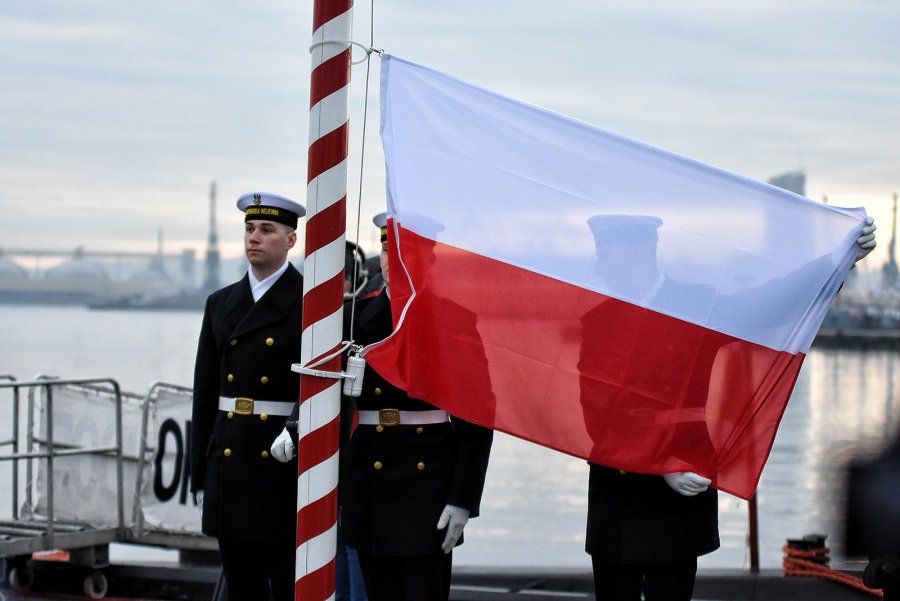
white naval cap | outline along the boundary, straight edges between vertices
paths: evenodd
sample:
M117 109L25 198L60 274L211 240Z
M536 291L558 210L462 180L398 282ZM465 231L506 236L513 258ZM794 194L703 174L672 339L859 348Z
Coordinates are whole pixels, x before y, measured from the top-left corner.
M627 243L632 244L655 243L658 239L658 230L663 222L659 217L648 215L614 214L601 214L592 216L588 220L588 224L594 236L596 248L599 249L605 245L616 243Z
M298 219L306 214L305 208L299 203L285 196L268 192L247 192L237 199L237 208L245 213L245 221L256 220L267 220L282 223L293 228L297 227Z
M381 242L384 242L387 238L387 212L380 212L374 216L372 220L374 225L381 229Z

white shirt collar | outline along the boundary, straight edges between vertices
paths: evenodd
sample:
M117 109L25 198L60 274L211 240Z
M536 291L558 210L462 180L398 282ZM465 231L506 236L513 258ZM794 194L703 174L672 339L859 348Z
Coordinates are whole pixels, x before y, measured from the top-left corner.
M277 280L287 269L289 264L288 259L276 272L262 280L258 280L254 274L252 268L248 270L249 282L254 301L257 302L272 286Z

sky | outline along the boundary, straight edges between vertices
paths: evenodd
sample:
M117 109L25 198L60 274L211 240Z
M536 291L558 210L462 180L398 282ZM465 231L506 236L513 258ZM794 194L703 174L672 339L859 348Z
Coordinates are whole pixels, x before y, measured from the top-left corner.
M900 189L900 68L900 3L883 0L759 0L741 3L706 0L514 0L437 2L378 0L354 8L354 40L488 88L677 153L759 180L800 168L807 174L807 196L841 206L865 206L879 224L879 246L869 263L873 267L885 259L890 235L892 195ZM312 1L261 0L192 0L188 2L0 0L0 202L3 224L0 248L9 255L18 249L154 250L162 227L166 253L191 248L205 255L210 182L217 182L219 247L226 258L241 255L242 216L233 205L246 190L270 190L305 201ZM366 107L366 63L353 67L347 237L355 238L357 218L362 222L360 240L369 251L378 245L370 217L384 208L383 157L377 132L379 59L372 55Z

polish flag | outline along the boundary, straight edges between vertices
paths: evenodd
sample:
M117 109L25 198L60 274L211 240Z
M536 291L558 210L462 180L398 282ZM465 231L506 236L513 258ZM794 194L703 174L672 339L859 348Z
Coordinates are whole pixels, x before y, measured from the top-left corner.
M368 362L388 381L463 418L596 463L634 472L659 474L689 470L711 478L716 488L746 499L754 492L805 355L857 252L855 243L865 219L865 210L833 208L758 181L745 178L501 95L390 55L382 58L381 131L387 165L391 290L395 330L389 338L365 350Z

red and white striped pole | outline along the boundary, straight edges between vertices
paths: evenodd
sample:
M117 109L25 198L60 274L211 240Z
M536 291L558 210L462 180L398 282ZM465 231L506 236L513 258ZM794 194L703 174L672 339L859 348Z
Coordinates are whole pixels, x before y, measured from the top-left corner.
M351 62L352 0L314 0L308 168L307 208L301 365L309 366L340 348L342 335L343 280L345 245L350 70ZM301 374L300 389L297 543L294 599L306 601L334 599L340 402L341 380ZM316 367L324 371L340 372L340 355Z

